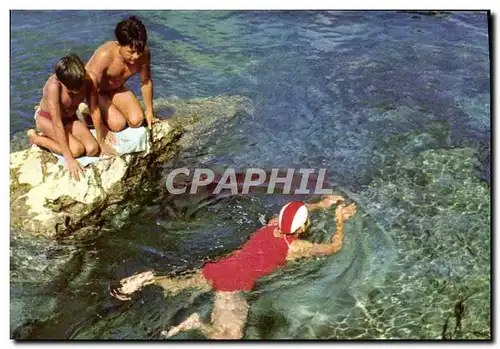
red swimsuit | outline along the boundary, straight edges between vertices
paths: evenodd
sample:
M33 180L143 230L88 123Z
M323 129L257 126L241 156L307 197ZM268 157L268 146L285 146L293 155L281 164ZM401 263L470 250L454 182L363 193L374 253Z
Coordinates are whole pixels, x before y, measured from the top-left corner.
M212 282L213 289L216 291L247 291L252 289L257 279L271 273L279 267L285 265L289 246L296 238L297 236L275 237L273 232L277 226L276 224L263 227L253 234L249 240L244 244L241 250L237 251L231 255L215 262L209 262L204 265L202 269L203 276Z
M42 110L41 108L38 113L38 115L46 118L49 120L53 120L52 119L50 112Z

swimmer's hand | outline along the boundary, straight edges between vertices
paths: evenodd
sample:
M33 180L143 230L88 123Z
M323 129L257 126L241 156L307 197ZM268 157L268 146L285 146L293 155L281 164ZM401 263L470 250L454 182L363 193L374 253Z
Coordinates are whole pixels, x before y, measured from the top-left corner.
M327 195L322 197L322 200L316 203L306 203L305 205L309 210L320 209L327 209L338 202L343 202L344 200L343 196L337 195Z
M338 203L339 202L343 202L344 200L344 198L342 196L338 195L327 195L322 198L322 199L323 200L318 203L321 207L327 208L331 207L333 205Z
M336 213L337 215L337 220L339 214L341 215L343 220L347 220L351 217L355 215L357 211L357 207L355 203L351 203L350 205L346 206L343 205L345 204L339 204L339 207L338 205Z

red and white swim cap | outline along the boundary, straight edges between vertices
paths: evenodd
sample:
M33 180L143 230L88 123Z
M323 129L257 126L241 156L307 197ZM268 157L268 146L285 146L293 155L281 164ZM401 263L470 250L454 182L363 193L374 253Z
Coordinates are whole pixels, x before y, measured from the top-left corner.
M306 207L302 202L298 201L294 201L287 204L281 209L279 217L279 228L282 233L288 234L292 234L303 225L306 223L308 216L308 211Z

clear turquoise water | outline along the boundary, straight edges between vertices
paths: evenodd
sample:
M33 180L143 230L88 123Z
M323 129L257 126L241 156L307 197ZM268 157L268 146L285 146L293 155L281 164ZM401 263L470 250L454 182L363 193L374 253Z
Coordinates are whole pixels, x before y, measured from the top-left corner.
M250 296L252 304L246 338L440 338L445 323L451 323L455 303L471 294L469 310L461 332L445 335L457 338L483 338L489 319L489 246L490 114L490 71L487 14L479 12L441 13L435 16L395 12L235 11L140 11L136 13L147 26L153 58L155 98L186 98L228 94L246 95L255 102L255 115L220 127L203 144L185 151L175 163L166 164L166 169L183 165L279 168L328 168L330 178L354 197L365 214L349 227L345 251L340 255L290 267L288 278L279 273L262 282ZM45 241L19 239L11 244L11 330L20 338L160 338L159 333L196 309L209 316L210 295L201 295L189 304L185 298L165 299L157 289L148 288L130 305L118 304L106 294L109 281L149 267L168 273L199 266L206 257L214 258L239 246L259 224L259 217L277 212L279 205L290 198L277 195L221 200L199 215L174 219L163 214L156 203L147 204L121 228L114 228L99 241L79 247L58 246ZM58 58L72 51L87 60L98 45L112 38L116 22L133 13L122 11L65 11L49 12L15 11L11 13L11 135L33 126L32 108L39 101L41 88ZM26 255L45 262L69 260L66 268L47 267L44 276L16 258ZM317 229L327 233L332 223L328 216L319 216ZM447 153L437 162L433 151L450 151L455 147L458 153ZM475 205L456 206L465 194ZM129 85L139 93L138 79L133 77ZM422 231L432 231L435 239L425 240ZM181 199L184 206L196 206L189 197ZM457 252L470 247L475 258ZM151 183L151 188L159 188L164 183ZM457 277L467 281L459 288ZM432 251L442 249L438 259ZM427 209L414 209L417 202ZM469 146L473 152L459 150ZM283 303L295 305L287 310ZM193 333L184 338L198 338Z
M337 168L336 180L367 182L371 168L366 166L374 146L373 139L392 133L418 129L433 120L450 121L453 131L448 146L454 146L460 143L479 144L490 149L489 84L489 55L487 17L485 13L475 12L457 13L434 16L392 12L292 12L270 11L229 12L219 11L146 11L137 13L147 26L153 57L153 73L156 97L199 97L225 93L247 95L255 101L257 108L254 119L243 121L239 128L247 137L241 140L246 151L229 153L224 161L243 166L250 162L269 167L304 163L304 157L314 166L330 161L343 164ZM58 58L70 52L76 52L86 61L98 45L113 38L113 31L117 21L131 13L123 11L90 11L24 12L16 11L11 14L11 133L33 126L32 106L39 101L42 86ZM400 116L381 121L379 116L392 112ZM138 82L136 77L130 85L139 93Z

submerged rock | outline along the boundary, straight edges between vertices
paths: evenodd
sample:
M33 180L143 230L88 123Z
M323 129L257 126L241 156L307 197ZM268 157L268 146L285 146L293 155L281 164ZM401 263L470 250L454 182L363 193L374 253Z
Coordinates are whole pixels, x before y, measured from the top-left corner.
M366 189L360 195L360 201L389 232L399 253L391 269L382 280L378 281L372 291L362 301L364 311L342 320L352 327L367 329L359 338L440 339L491 339L491 281L490 277L491 259L491 202L490 187L479 179L477 154L473 149L467 148L425 150L413 156L401 157ZM336 330L334 338L346 338L344 330ZM415 140L410 137L408 144Z
M148 151L102 159L85 167L85 176L78 182L72 179L63 165L50 153L36 146L10 154L10 192L11 226L36 235L42 235L50 238L86 240L96 238L107 218L114 216L125 218L132 209L151 196L144 184L159 177L161 165L174 156L180 148L189 146L196 138L197 132L214 126L217 121L233 118L238 112L252 113L250 100L237 96L221 96L213 98L197 99L183 101L155 100L155 109L160 116L167 111L170 117L154 125L151 133L152 143Z

